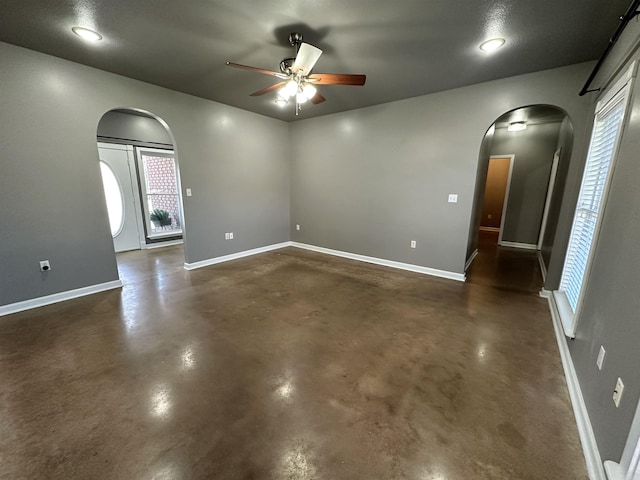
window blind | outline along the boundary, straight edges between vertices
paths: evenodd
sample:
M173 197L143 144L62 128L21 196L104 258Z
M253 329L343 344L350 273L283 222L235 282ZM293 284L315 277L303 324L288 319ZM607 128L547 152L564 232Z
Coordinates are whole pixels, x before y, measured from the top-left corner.
M586 273L602 205L624 115L628 89L624 88L617 94L596 114L595 123L572 228L560 285L560 290L564 293L573 313L576 313Z

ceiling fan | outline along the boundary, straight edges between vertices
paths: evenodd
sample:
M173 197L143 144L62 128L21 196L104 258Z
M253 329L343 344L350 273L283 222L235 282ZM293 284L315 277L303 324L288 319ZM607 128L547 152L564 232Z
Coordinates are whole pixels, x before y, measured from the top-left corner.
M278 78L283 80L253 93L249 96L260 96L277 90L277 98L274 103L286 104L294 98L296 115L299 115L301 104L309 101L313 104L319 104L326 100L317 90L316 85L344 85L361 86L365 84L366 75L360 74L349 74L311 73L323 50L302 41L303 37L300 33L294 32L289 35L289 43L295 48L296 56L284 58L280 63L280 72L273 71L227 61L227 65L237 68L253 71Z

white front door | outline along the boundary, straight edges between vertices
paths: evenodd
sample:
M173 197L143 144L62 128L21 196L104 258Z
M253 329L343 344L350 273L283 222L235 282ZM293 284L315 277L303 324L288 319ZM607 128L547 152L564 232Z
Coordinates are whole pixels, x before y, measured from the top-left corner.
M141 249L139 219L141 212L137 198L139 198L132 147L125 145L98 143L99 159L109 216L111 231L113 238L115 252Z

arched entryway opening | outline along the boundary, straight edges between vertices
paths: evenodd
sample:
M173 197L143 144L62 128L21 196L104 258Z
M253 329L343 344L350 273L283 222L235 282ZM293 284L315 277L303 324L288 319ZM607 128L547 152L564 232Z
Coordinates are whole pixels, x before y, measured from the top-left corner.
M182 243L184 225L178 161L173 136L166 122L152 113L136 109L125 108L108 111L102 117L96 129L101 171L115 253Z
M466 265L467 270L483 247L499 256L501 252L526 252L537 257L543 279L550 259L573 145L573 124L565 111L552 105L529 105L512 110L498 117L488 129L482 141L479 156Z

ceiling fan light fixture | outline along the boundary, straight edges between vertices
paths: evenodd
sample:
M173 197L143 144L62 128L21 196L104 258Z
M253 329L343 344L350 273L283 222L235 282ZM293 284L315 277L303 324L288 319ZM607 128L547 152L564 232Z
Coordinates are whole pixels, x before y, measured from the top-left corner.
M317 91L316 87L311 84L307 83L306 83L302 89L302 93L306 98L310 100L311 99L316 95Z
M295 114L300 115L300 105L307 102L317 105L326 101L325 97L317 90L316 85L345 85L364 86L367 75L342 73L333 74L310 74L323 51L312 45L302 42L302 34L293 32L288 39L296 51L295 57L287 57L280 62L280 71L274 71L228 61L225 63L229 66L279 78L279 82L252 93L249 95L257 97L273 92L277 92L273 102L281 106L290 103L294 103L292 100L295 96Z
M504 38L495 38L487 40L479 45L479 49L485 52L490 53L495 51L503 46L506 42Z
M296 95L298 91L298 84L295 80L291 79L293 80L289 80L283 88L283 90L287 93L289 97Z
M513 122L508 126L507 130L511 132L524 130L528 127L527 126L526 122L522 121L518 122Z
M71 29L73 33L85 40L92 42L96 42L102 40L103 37L98 32L82 27L76 26Z
M287 89L286 85L277 91L277 95L279 99L283 99L284 101L288 101L288 100L291 96L288 89Z

